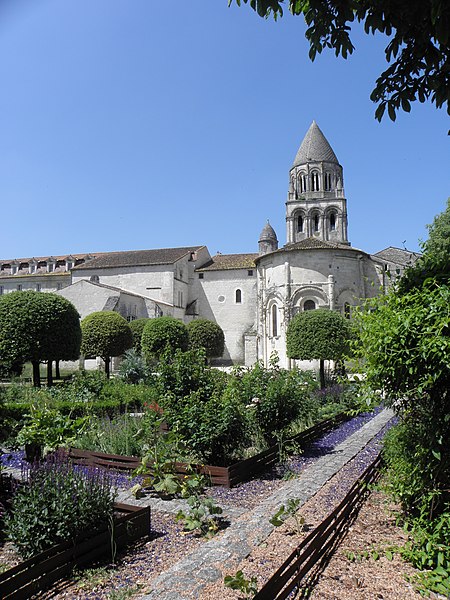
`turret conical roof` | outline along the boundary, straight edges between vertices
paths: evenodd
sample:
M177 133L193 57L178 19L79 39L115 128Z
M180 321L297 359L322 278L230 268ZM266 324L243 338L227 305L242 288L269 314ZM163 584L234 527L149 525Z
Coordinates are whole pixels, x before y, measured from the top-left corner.
M269 240L278 242L277 237L275 231L271 225L270 224L268 219L267 222L262 231L260 235L259 241L264 241Z
M294 167L311 162L330 162L339 164L339 162L329 143L315 121L313 121L304 138L301 144L294 161L293 166Z

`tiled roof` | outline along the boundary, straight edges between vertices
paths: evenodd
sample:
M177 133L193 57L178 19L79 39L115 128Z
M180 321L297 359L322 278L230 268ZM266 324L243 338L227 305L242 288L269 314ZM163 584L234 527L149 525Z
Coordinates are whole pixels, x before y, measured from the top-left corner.
M170 248L147 250L128 251L104 253L90 261L76 267L75 270L121 267L134 266L144 266L153 265L172 264L187 254L195 252L203 246L195 246L193 247Z
M324 161L339 164L338 160L329 143L315 121L313 121L301 144L294 161L293 166L294 167L311 162L320 162Z
M394 247L389 247L376 253L373 256L382 260L386 262L391 262L400 265L408 266L414 264L421 255L420 253Z
M218 254L212 257L211 261L205 266L196 270L199 271L228 270L229 269L248 269L255 268L255 260L258 256L257 252L247 254L225 254L227 255Z
M327 241L314 237L310 237L298 242L287 244L281 249L277 251L279 252L285 250L291 251L289 250L330 249L347 249L356 250L347 244L338 243L338 242Z

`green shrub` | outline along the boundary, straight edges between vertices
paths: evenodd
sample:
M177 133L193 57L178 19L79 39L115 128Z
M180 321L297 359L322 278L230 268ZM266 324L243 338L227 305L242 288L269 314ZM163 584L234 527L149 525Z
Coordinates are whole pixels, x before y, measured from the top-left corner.
M150 362L159 357L168 349L172 351L179 349L186 352L189 342L187 326L181 321L169 316L165 316L154 319L149 319L143 330L142 337L142 352L146 360Z
M189 337L189 347L193 349L204 349L207 358L214 358L223 356L225 339L223 330L218 324L212 321L204 319L197 319L190 322L187 326Z
M142 338L142 334L145 326L149 320L148 318L139 318L141 319L136 319L130 322L129 326L132 332L133 338L133 348L137 354L141 354L142 350L141 344Z
M26 484L19 486L13 498L12 513L5 518L7 535L24 559L43 551L58 542L75 539L81 532L92 531L110 523L113 517L113 508L115 492L111 487L107 472L99 469L77 469L66 462L60 454L48 458L45 463L32 465Z

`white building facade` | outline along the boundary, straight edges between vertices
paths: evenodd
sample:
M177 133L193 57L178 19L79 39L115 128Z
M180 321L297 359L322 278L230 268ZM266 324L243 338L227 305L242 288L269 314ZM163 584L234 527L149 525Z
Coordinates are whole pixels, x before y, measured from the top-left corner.
M0 295L15 290L55 291L73 302L82 317L99 310L115 310L130 321L137 318L156 318L163 315L169 315L187 322L198 317L216 321L225 332L225 352L221 362L225 364L237 363L249 365L260 359L266 366L273 352L277 352L282 368L292 366L286 355L286 333L289 322L298 311L326 308L337 311L350 319L353 308L364 300L384 292L388 284L387 270L400 272L417 258L417 254L394 248L388 248L372 256L351 246L348 239L347 216L347 201L344 194L343 169L330 145L314 121L301 144L289 173L289 187L285 206L286 222L286 244L280 249L276 233L267 221L261 233L257 252L250 254L210 255L206 247L202 246L19 259L0 260Z

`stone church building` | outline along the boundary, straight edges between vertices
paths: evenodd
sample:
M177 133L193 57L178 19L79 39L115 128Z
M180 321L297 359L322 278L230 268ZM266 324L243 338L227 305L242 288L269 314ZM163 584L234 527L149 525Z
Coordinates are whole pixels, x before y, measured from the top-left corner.
M343 169L330 145L317 124L313 122L302 142L289 172L289 186L286 203L286 244L280 248L276 232L268 222L263 226L258 243L258 252L250 254L219 254L211 256L206 246L187 247L6 260L0 260L0 294L15 290L54 291L72 301L82 317L99 310L115 310L130 321L140 317L156 318L163 315L170 315L187 322L198 317L216 321L224 330L226 347L222 362L251 365L260 358L266 366L273 351L278 353L281 367L291 367L286 354L286 332L289 321L298 311L326 308L337 311L350 319L353 308L363 300L384 292L388 284L387 270L400 276L406 266L415 260L417 254L391 247L372 255L351 246L347 233L347 202L344 191Z

